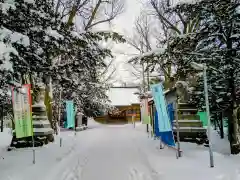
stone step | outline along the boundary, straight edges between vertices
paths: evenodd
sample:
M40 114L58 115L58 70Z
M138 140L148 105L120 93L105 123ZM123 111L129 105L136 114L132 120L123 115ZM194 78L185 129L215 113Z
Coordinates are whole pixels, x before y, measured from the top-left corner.
M178 103L178 109L196 109L196 106L188 103Z
M178 120L178 123L180 127L202 127L203 125L201 121L199 120ZM174 124L176 127L177 123L176 120L174 120Z
M206 132L207 131L206 128L200 127L179 127L179 132L194 132L192 133L201 132ZM173 127L173 131L176 132L177 130L177 128L175 127Z
M50 135L54 133L54 130L51 128L47 128L43 127L45 128L33 128L34 137L35 136L43 136ZM16 136L16 132L13 132L13 136Z
M178 112L181 114L196 114L198 111L198 109L193 108L191 109L178 109Z
M185 108L187 109L178 108L178 111L187 112L195 112L196 111L197 113L198 109L194 108Z
M195 114L188 114L190 115L183 114L179 114L178 117L178 119L185 120L200 120L200 116Z

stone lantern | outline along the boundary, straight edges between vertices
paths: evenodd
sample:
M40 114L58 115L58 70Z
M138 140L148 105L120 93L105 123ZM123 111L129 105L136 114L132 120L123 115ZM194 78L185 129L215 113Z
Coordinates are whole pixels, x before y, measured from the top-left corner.
M32 107L32 111L33 127L33 131L35 139L44 139L45 143L48 143L48 141L53 142L54 140L53 135L54 131L51 126L50 122L49 122L47 114L46 107L44 103L45 92L45 88L44 85L40 85L39 89L39 93L37 94L36 101Z

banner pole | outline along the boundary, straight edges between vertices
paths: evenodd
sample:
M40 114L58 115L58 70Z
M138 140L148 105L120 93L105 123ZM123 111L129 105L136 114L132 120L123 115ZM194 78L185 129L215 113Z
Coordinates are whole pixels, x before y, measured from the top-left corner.
M33 164L37 163L36 162L35 155L35 147L34 142L35 144L34 139L34 135L32 135L32 141L33 155Z
M60 137L60 147L62 147L62 143L61 130L61 124L60 126L61 122L60 124L61 120L61 105L62 93L62 89L60 89L60 96L59 100L60 98L59 107L59 112L58 121L58 125L59 131L58 129L59 132L58 133Z
M75 135L76 137L76 134L77 130L76 132L77 126L76 120L77 116L77 111L75 107L74 110L75 108L73 119L74 117L74 127Z
M29 101L30 111L31 115L30 113L31 117L30 115L31 119L32 133L32 144L33 158L33 164L37 163L36 162L35 149L34 133L33 123L32 110L32 102L31 89L31 85L29 85L28 88L29 98L30 100Z
M180 148L180 137L179 128L178 113L179 113L178 108L178 100L177 98L176 112L176 124L177 128L176 126L177 134L177 158L182 157L181 151Z

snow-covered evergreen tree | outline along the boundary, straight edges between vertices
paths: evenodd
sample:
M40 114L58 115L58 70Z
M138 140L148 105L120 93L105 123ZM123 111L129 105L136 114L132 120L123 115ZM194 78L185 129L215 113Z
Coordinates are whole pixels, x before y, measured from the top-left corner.
M22 83L30 83L33 85L36 80L48 83L49 79L52 79L54 90L54 96L59 97L60 89L62 92L62 100L73 99L78 108L91 115L98 109L105 108L108 102L106 94L107 84L102 83L99 75L102 68L106 66L104 59L111 56L111 50L100 47L98 42L110 39L117 41L123 42L123 38L116 33L108 32L80 32L76 32L73 26L67 25L59 19L59 15L54 10L54 6L53 1L47 0L1 0L0 9L1 16L0 27L0 44L5 47L7 53L1 54L0 59L0 73L9 78L0 78L2 83L1 90L8 91L8 81L13 80ZM56 106L58 103L58 98L53 99Z
M189 60L188 67L190 66L190 62L193 61L199 63L206 63L207 67L209 90L209 96L212 112L218 110L226 110L228 114L229 124L229 137L232 153L237 153L240 151L239 144L238 129L235 116L234 116L238 102L236 92L236 88L239 84L239 70L240 65L239 60L239 26L240 23L239 6L238 2L214 0L204 0L190 5L198 10L200 19L200 28L193 37L193 42L197 42L194 50L186 51L185 54L190 54L185 57ZM204 105L204 98L202 92L202 96L194 96L198 99L195 101ZM203 92L203 78L199 78L199 84L198 91Z
M71 48L70 52L59 58L56 62L53 69L53 74L52 74L54 86L54 93L59 96L61 90L63 100L69 99L74 100L76 106L86 114L90 116L96 115L97 111L106 108L108 103L108 99L106 95L106 91L109 87L109 85L101 81L101 77L99 77L102 68L106 67L105 58L112 57L111 50L103 48L99 46L98 41L106 40L110 38L115 41L123 42L122 37L115 33L106 32L102 32L96 33L87 32L82 34L78 34L86 40L83 45L79 45L79 43L75 43Z

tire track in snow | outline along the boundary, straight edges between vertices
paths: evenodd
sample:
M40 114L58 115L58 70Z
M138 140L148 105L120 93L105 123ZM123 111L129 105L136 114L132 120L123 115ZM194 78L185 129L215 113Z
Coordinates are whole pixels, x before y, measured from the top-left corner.
M136 135L132 138L133 144L135 144L136 151L138 155L142 162L142 164L145 168L143 169L145 169L145 173L143 173L144 171L141 171L135 168L132 168L130 171L130 180L156 180L163 179L163 178L162 174L156 171L152 166L147 157L147 154L142 150L147 147L140 146L141 145L142 145L142 140L139 145L139 142L134 139L138 137L139 136L135 136L138 134L134 134Z
M129 180L152 180L150 176L149 178L149 175L144 174L146 173L142 173L142 171L137 170L139 169L133 168L130 170Z
M84 149L82 149L77 143L69 149L67 156L66 156L62 158L56 159L58 162L58 164L55 168L54 166L55 171L51 173L52 174L45 179L43 180L79 180L81 179L83 167L87 164L88 160L88 150L91 144L91 143L85 145ZM85 154L84 155L84 156L81 155Z
M87 164L88 160L86 157L82 160L80 159L82 158L78 158L76 162L75 161L71 168L69 168L63 172L60 178L57 179L60 180L80 180L82 175L83 169L83 167Z

